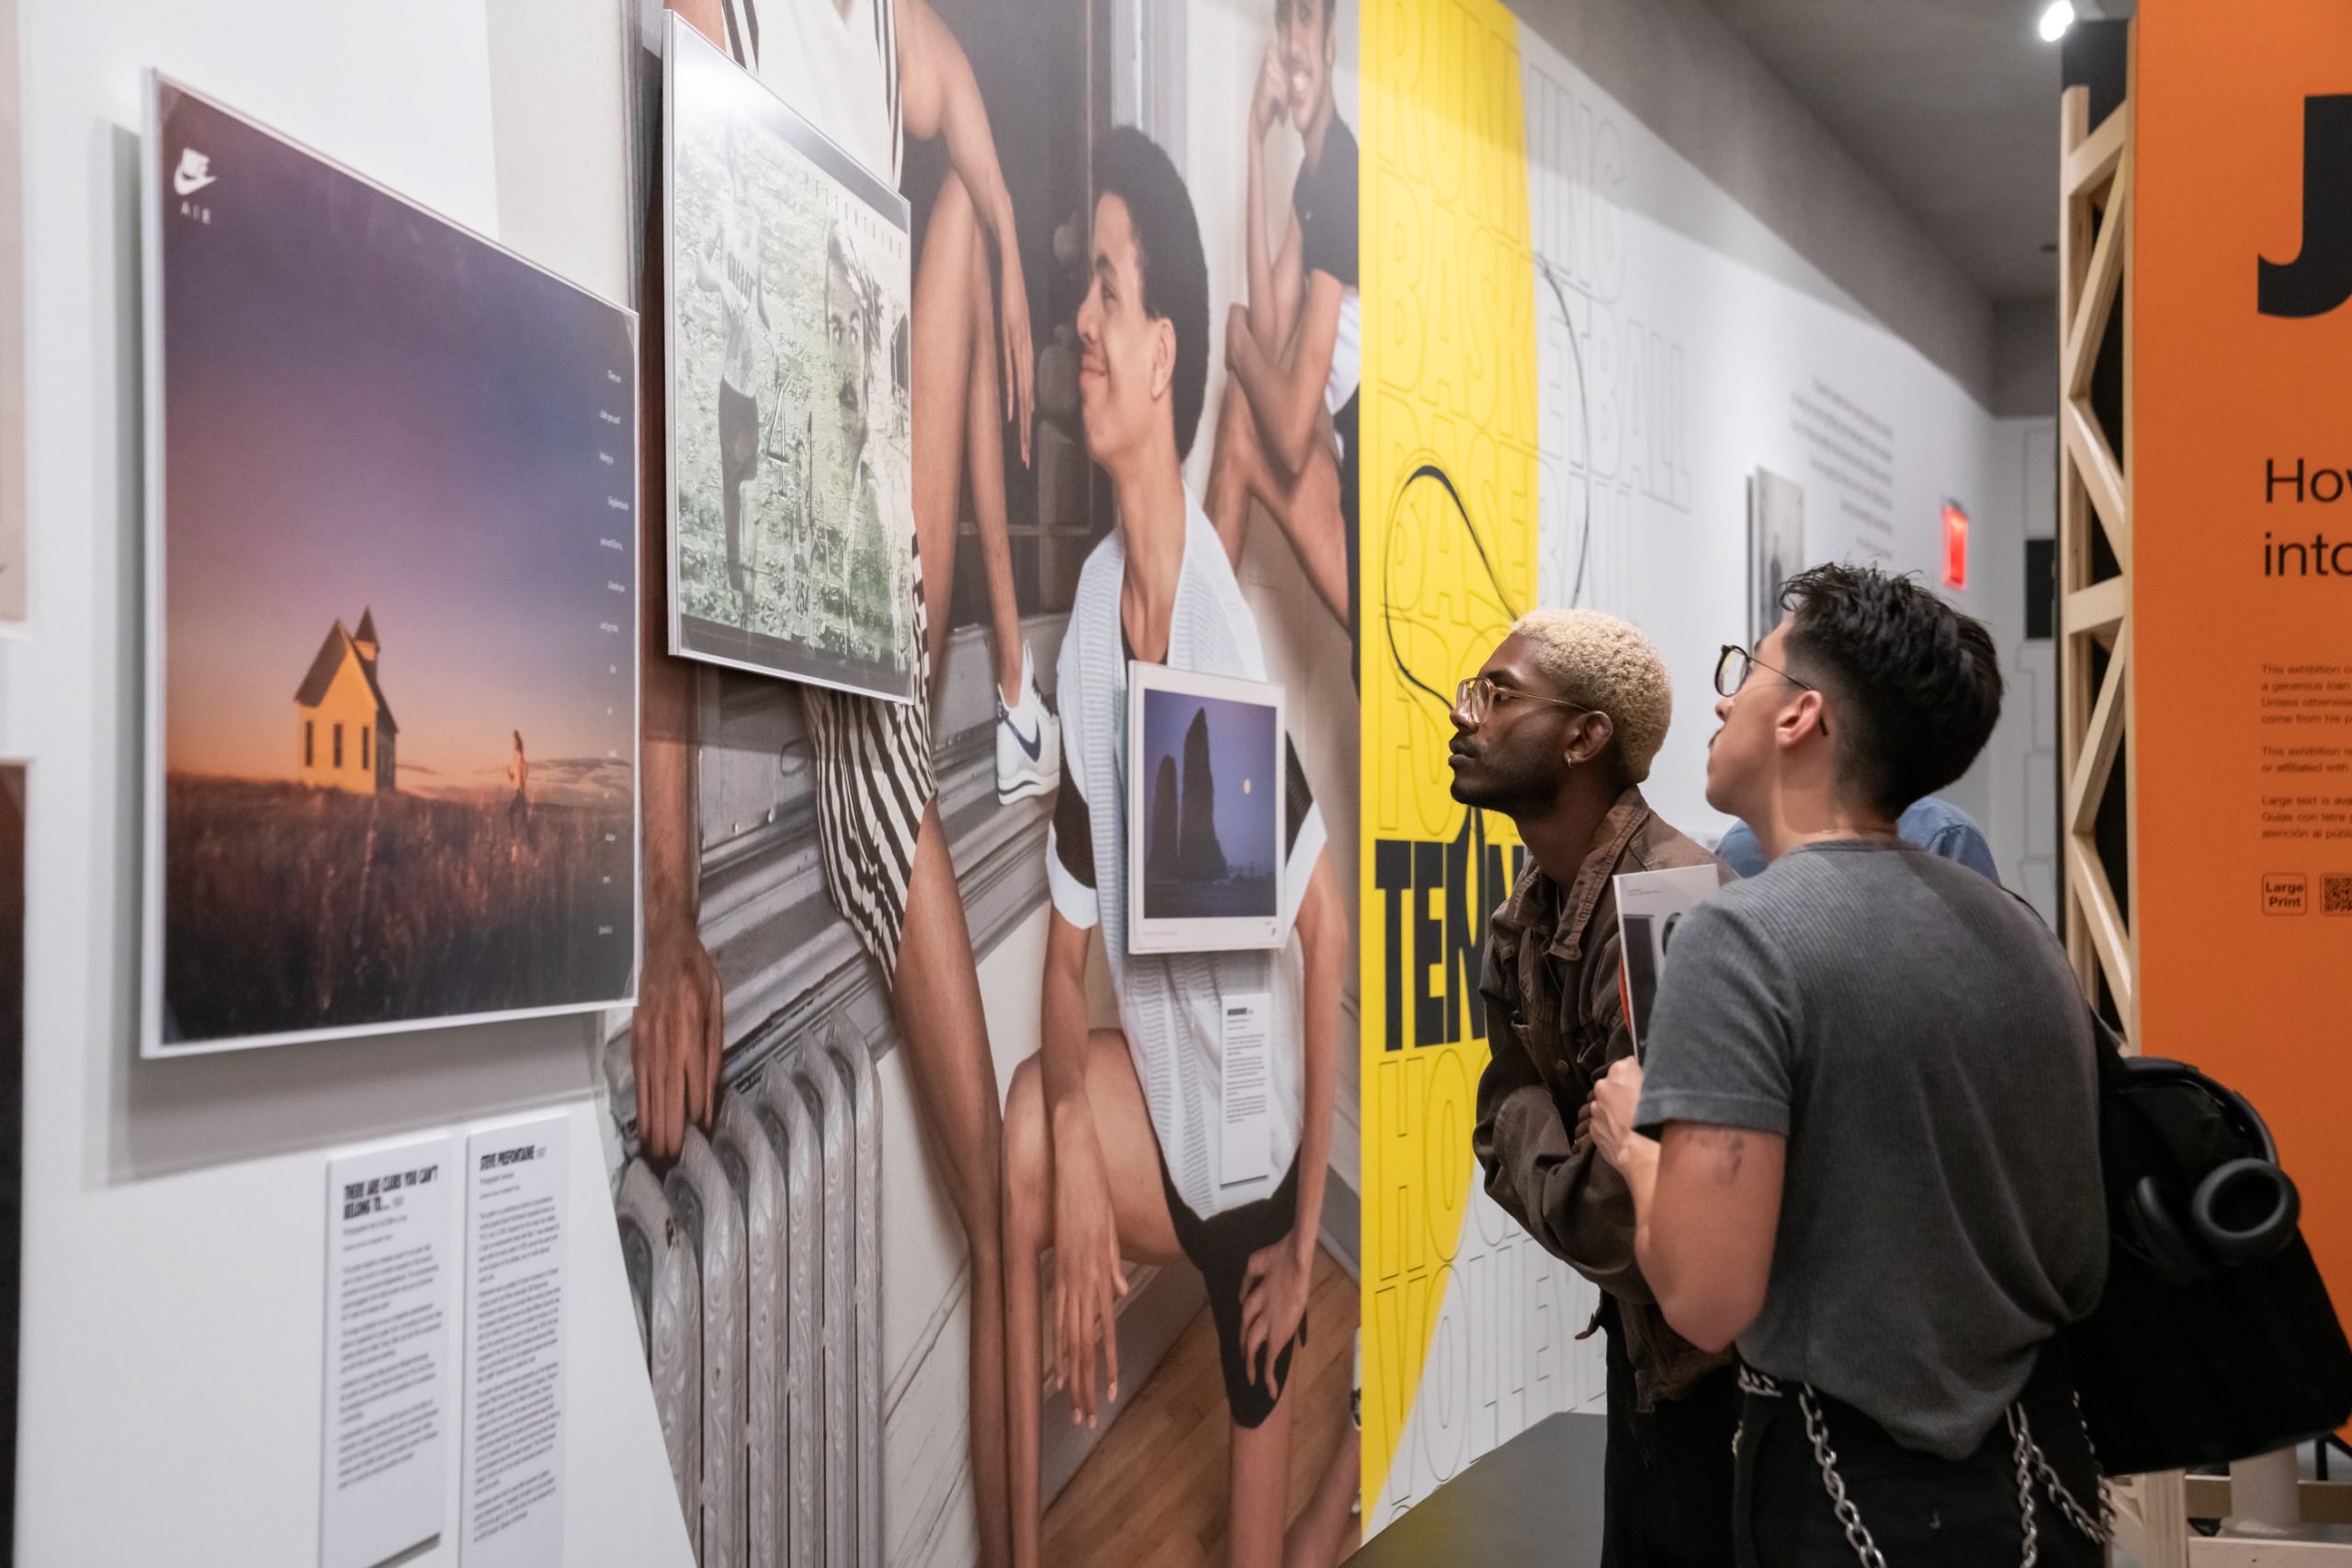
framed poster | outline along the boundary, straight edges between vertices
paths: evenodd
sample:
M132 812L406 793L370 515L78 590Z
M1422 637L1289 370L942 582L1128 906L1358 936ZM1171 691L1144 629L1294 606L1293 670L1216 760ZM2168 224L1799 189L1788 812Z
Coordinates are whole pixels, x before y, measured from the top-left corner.
M1136 661L1129 664L1127 801L1129 952L1140 953L1272 948L1283 942L1284 693L1282 686L1204 674Z
M1749 649L1758 645L1783 617L1779 592L1788 579L1805 568L1806 563L1803 488L1793 481L1759 466L1749 481L1749 556L1750 574Z
M149 604L141 1050L153 1056L608 1007L630 999L637 940L636 354L634 316L176 83L151 75L145 165Z
M663 110L671 650L686 657L899 701L914 700L921 649L911 487L909 208L905 200L672 12L667 17Z

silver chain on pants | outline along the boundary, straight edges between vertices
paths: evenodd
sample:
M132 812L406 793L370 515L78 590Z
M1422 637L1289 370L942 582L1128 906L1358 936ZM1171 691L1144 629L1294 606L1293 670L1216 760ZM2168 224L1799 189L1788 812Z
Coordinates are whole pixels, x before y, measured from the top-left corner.
M2022 1531L2021 1568L2036 1568L2039 1553L2039 1532L2034 1491L2037 1479L2061 1514L2086 1537L2104 1545L2112 1536L2108 1500L2102 1487L2096 1518L2071 1495L2034 1438L2021 1402L2013 1402L2006 1415L2012 1438ZM1811 1385L1799 1385L1798 1404L1833 1512L1861 1568L1889 1568L1849 1494ZM1742 1393L1770 1398L1783 1397L1779 1382L1743 1365L1736 1377ZM2084 1435L2096 1469L2097 1457L2086 1426ZM1734 1450L1737 1454L1745 1423L1735 1432ZM2074 1400L2078 1421L2082 1418L2079 1394Z

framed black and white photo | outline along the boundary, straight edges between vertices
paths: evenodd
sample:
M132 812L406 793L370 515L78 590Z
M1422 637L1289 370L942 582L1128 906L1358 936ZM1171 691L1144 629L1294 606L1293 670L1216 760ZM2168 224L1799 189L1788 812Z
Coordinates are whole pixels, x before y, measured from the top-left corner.
M914 699L919 649L911 461L910 215L906 200L673 13L667 16L663 101L672 651L690 658L898 701Z
M1272 948L1283 942L1284 688L1134 661L1129 667L1127 789L1129 947L1131 953L1169 953Z

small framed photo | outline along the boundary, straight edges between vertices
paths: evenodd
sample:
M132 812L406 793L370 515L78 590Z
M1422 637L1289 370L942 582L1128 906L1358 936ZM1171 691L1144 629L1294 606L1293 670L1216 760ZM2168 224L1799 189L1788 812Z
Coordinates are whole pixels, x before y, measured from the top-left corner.
M1751 651L1776 627L1785 614L1779 598L1785 582L1807 565L1804 490L1795 482L1759 466L1749 479L1749 559L1750 596L1748 646Z
M1282 879L1284 812L1284 694L1283 686L1186 671L1138 661L1129 667L1127 817L1129 952L1144 953L1262 949L1279 946L1285 938Z

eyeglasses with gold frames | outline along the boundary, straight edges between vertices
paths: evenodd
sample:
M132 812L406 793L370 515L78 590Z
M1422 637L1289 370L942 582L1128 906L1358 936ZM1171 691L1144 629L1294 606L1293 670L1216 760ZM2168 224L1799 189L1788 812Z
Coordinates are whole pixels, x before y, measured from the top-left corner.
M1482 673L1460 682L1457 687L1455 708L1470 725L1478 725L1499 702L1522 700L1560 707L1579 713L1589 713L1600 711L1560 699L1552 698L1510 687L1500 686Z

